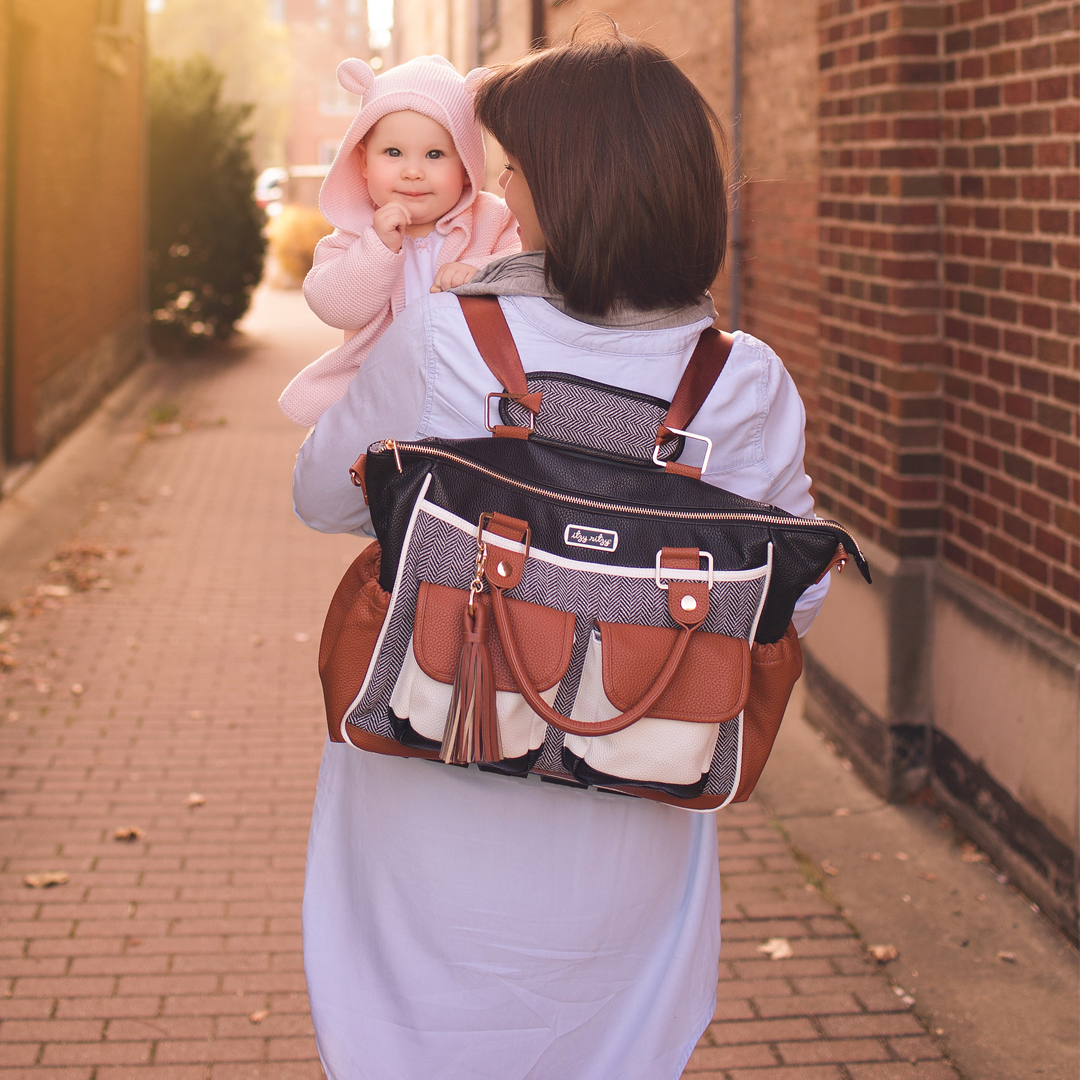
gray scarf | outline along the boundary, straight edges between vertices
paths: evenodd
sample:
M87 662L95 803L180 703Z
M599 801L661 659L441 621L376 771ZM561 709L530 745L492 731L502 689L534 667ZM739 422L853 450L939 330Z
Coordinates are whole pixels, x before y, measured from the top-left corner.
M564 298L549 285L544 276L544 252L528 251L513 254L488 263L471 282L451 290L456 295L530 296L542 298L559 310L578 321L601 327L647 330L669 329L691 324L705 318L715 319L717 314L710 296L706 291L695 305L676 308L667 307L643 311L620 305L604 316L585 315L567 308Z

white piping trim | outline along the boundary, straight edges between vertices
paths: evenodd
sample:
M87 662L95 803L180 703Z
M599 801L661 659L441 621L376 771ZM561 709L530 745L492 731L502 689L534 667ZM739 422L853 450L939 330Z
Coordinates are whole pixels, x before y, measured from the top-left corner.
M736 771L728 797L716 809L718 810L730 804L738 790L740 785L743 759L744 710L739 712L738 719L737 762Z
M529 554L540 561L576 571L603 574L617 577L654 579L656 568L615 567L569 559L532 546ZM475 538L476 526L432 503L423 502L423 510ZM727 581L754 580L768 576L770 563L763 566L739 571L716 571L711 574L713 580ZM524 545L485 530L484 541L511 551L524 552ZM696 570L681 570L677 572L678 580L692 580L709 581L710 571Z
M748 641L752 648L758 626L767 598L771 581L771 573L773 565L773 542L769 541L767 552L767 560L765 566L765 580L758 606L748 636Z
M343 714L341 729L350 745L356 746L348 736L346 719L368 688L378 658L396 605L402 575L408 549L425 494L432 481L432 474L429 472L424 481L415 503L404 537L396 575L388 607L362 684L356 696Z

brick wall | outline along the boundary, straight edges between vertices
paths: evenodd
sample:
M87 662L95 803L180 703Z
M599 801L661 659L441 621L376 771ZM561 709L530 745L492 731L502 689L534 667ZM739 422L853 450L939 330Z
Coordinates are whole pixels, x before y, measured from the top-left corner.
M943 241L944 324L942 557L1060 629L1080 639L1080 516L1077 512L1080 457L1078 356L1078 178L1076 154L1080 60L1076 4L1022 4L1015 0L970 0L945 6L942 55L949 77L943 93L943 166L950 181L944 202Z
M768 343L782 359L797 384L807 411L807 459L814 462L819 431L818 274L816 213L818 158L816 123L817 58L815 9L813 4L793 4L786 0L743 0L742 208L744 241L741 256L742 282L740 327ZM716 5L712 18L727 21L727 5Z
M898 555L942 558L1013 600L1056 629L1080 637L1078 520L1076 154L1077 100L1076 5L1015 0L972 0L960 3L830 0L819 9L820 116L821 402L823 429L816 473L821 503Z

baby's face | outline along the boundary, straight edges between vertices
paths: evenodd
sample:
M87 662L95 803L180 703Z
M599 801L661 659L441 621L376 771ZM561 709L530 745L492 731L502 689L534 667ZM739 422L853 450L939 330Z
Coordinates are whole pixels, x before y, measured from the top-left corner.
M410 209L412 227L432 224L452 209L458 201L467 182L467 174L450 134L432 118L413 111L398 111L386 115L377 121L359 147L362 172L373 200L379 208L390 202L399 202Z

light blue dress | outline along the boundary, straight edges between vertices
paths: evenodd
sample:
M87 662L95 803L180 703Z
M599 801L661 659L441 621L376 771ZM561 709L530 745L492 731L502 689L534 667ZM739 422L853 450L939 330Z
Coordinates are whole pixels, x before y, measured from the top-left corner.
M310 836L303 911L305 969L319 1050L329 1080L676 1080L714 1011L720 940L720 898L715 817L641 800L414 760L383 757L329 742L324 752ZM300 451L294 481L294 505L303 522L327 532L363 531L369 524L363 501L348 479L348 465L376 439L483 436L483 397L498 388L474 348L455 296L439 294L410 305L378 344L341 400L325 413ZM741 332L718 384L691 427L716 442L707 481L807 516L813 505L802 463L804 412L794 385L773 351ZM560 370L670 399L705 320L666 330L607 329L581 324L535 296L501 299L526 370ZM806 631L827 591L827 579L804 595L794 621Z

